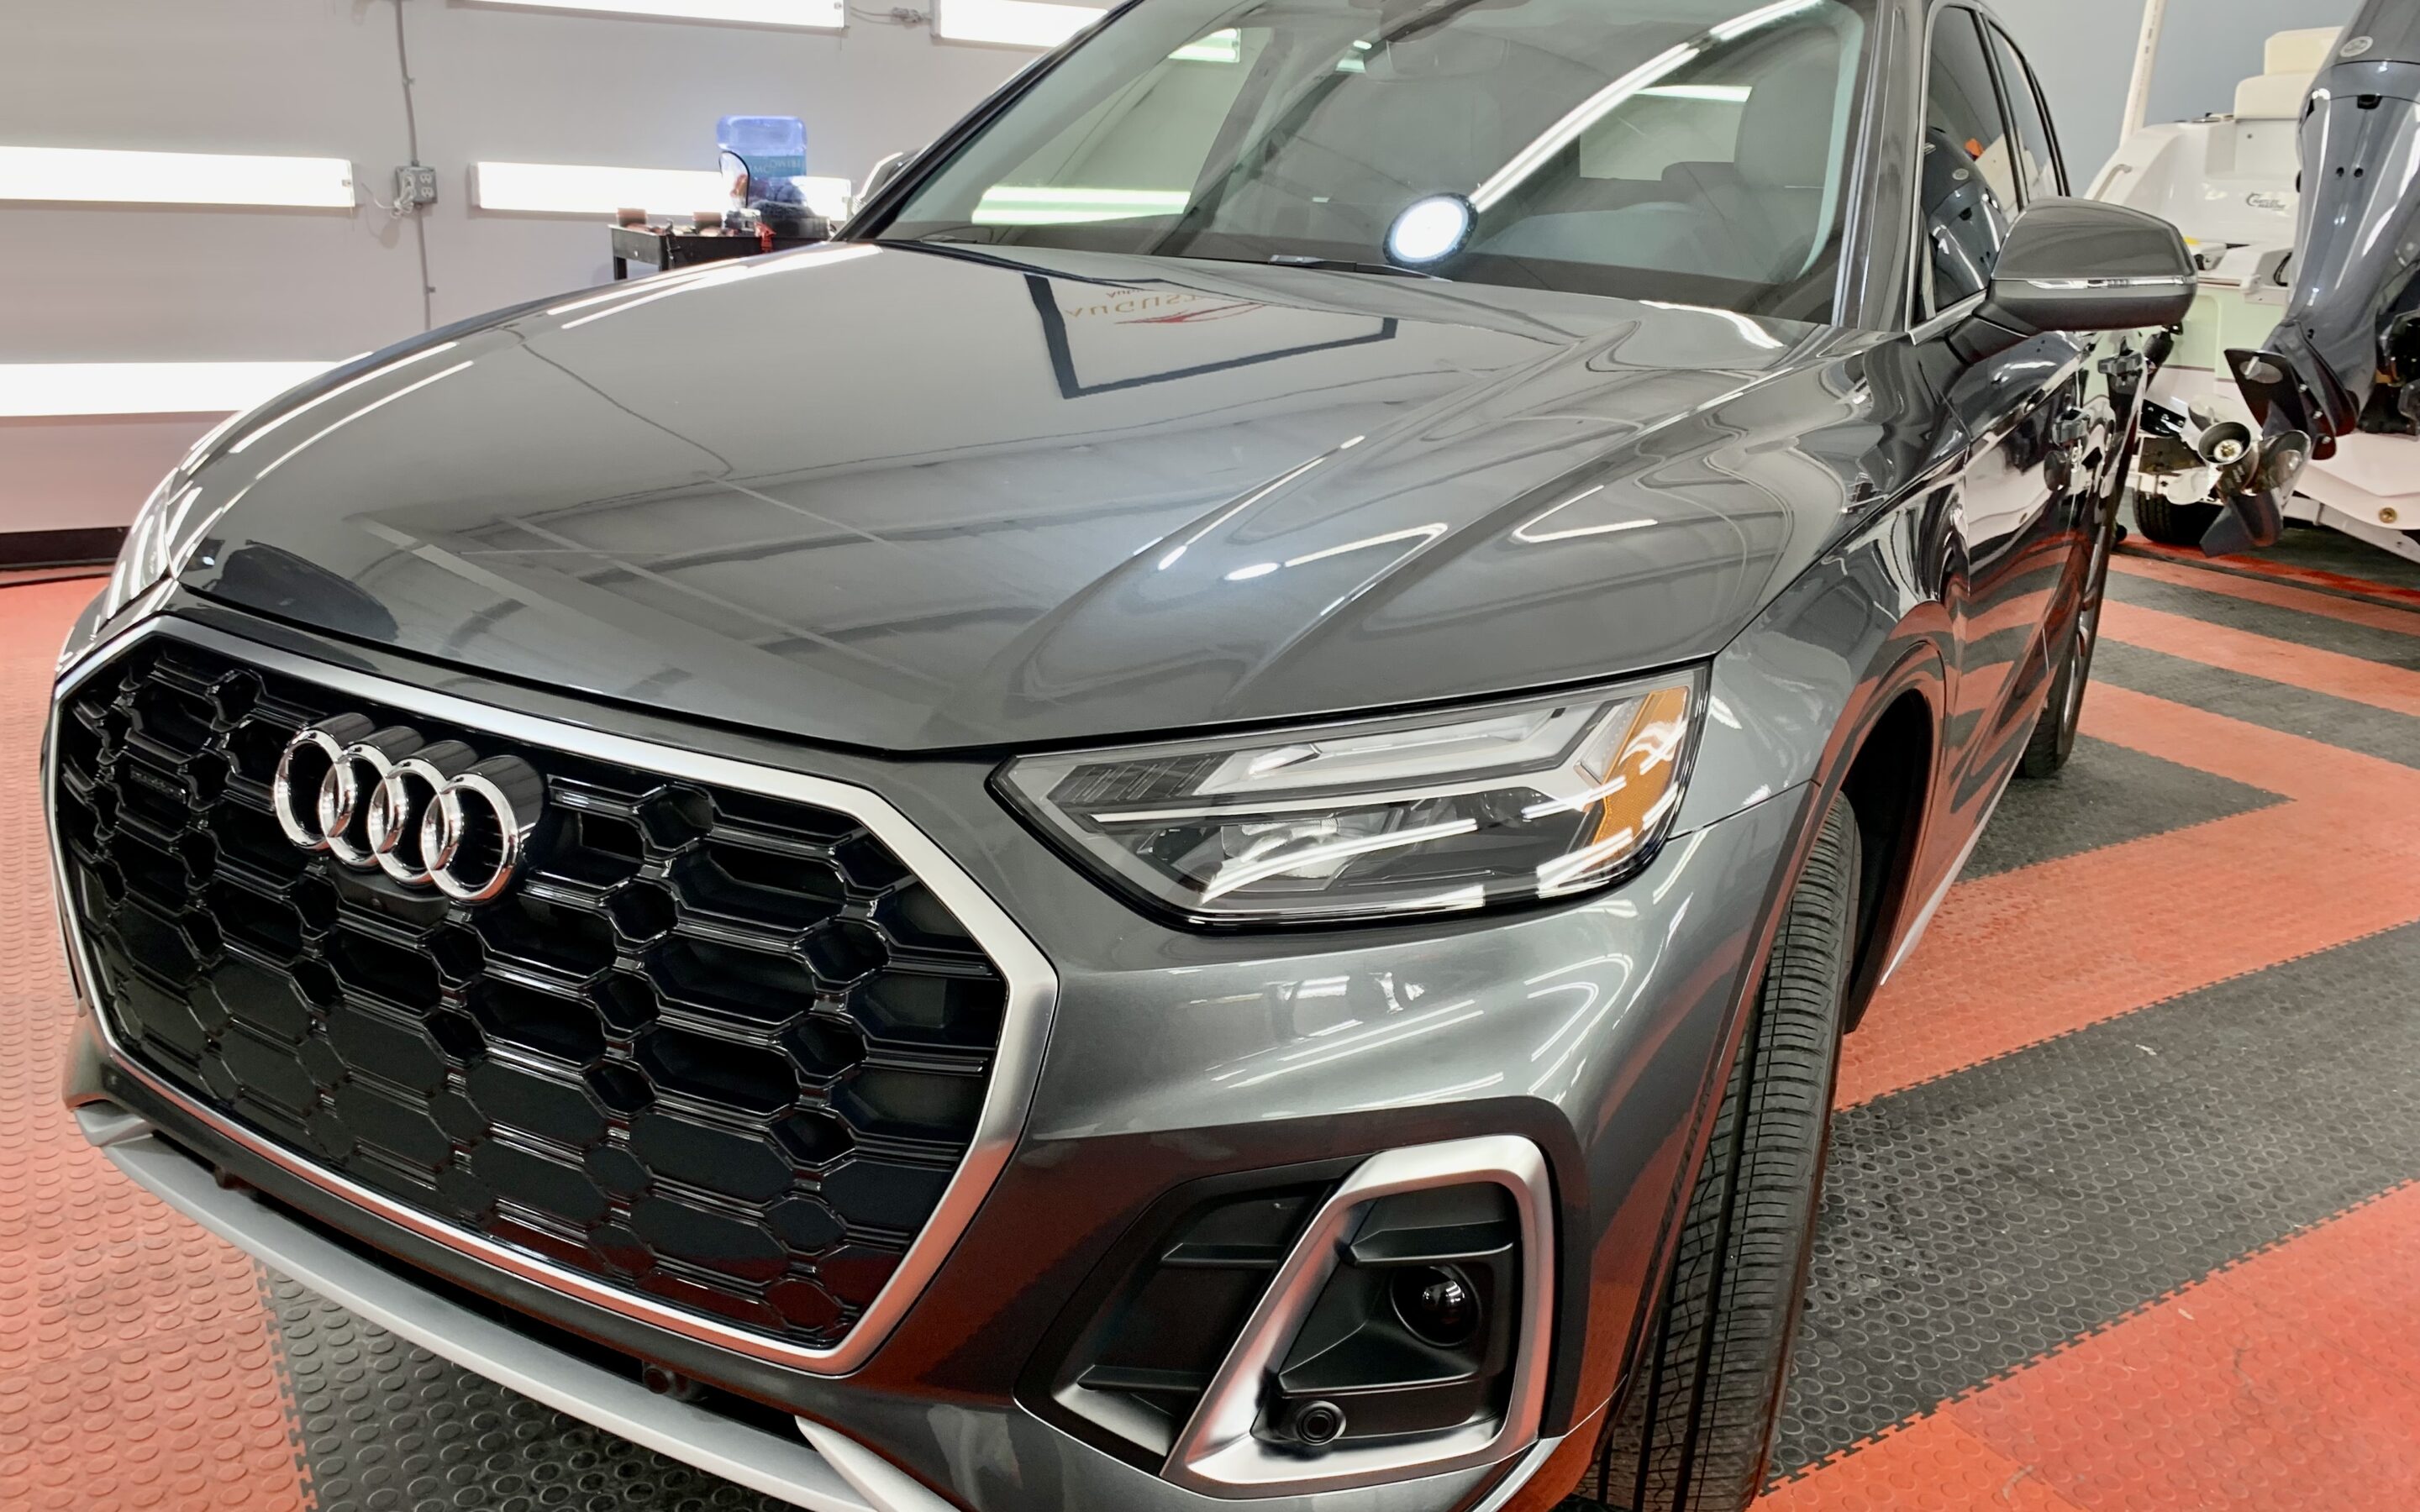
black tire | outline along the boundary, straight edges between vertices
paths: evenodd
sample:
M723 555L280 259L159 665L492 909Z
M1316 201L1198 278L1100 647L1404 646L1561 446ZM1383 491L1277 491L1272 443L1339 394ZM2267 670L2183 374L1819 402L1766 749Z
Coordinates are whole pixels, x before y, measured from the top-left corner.
M2221 513L2221 506L2213 503L2182 503L2137 494L2133 501L2134 522L2147 538L2163 546L2195 548Z
M2088 687L2111 555L2118 532L2114 521L2105 520L2097 534L2085 579L2083 596L2041 711L2018 764L2017 775L2030 779L2048 779L2062 769L2071 753L2085 695Z
M1686 1211L1664 1299L1615 1420L1607 1427L1592 1473L1562 1512L1609 1507L1633 1512L1740 1512L1760 1490L1769 1456L1803 1294L1821 1187L1861 868L1859 834L1850 803L1836 797L1791 894Z

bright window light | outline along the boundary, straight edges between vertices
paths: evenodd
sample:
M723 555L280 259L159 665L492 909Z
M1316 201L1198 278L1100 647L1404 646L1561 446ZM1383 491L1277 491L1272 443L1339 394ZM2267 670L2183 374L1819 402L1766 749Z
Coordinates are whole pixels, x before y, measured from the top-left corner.
M0 201L93 202L353 208L355 202L352 163L343 159L53 147L0 147Z
M656 169L612 166L481 162L474 164L474 203L483 210L609 216L621 208L642 208L651 214L677 216L726 208L730 191L724 173L715 170ZM810 211L832 219L845 216L853 186L848 178L812 176L802 178L803 193Z
M1228 28L1211 32L1195 41L1179 48L1170 54L1171 59L1231 64L1241 60L1241 41L1239 30Z
M687 20L744 23L761 25L838 30L845 26L845 0L476 0L480 3L508 6L515 8L535 8Z
M1748 98L1751 89L1746 85L1685 84L1654 85L1639 90L1640 97L1669 99L1682 99L1717 102L1745 103Z
M1176 213L1187 207L1189 197L1187 192L1104 188L996 185L984 192L971 219L978 224L1029 225L1097 222Z
M1104 7L1043 3L1037 0L935 0L933 35L947 40L992 43L1045 49L1057 46L1107 13Z
M297 362L83 363L0 363L0 415L16 417L235 412L247 409L337 364L330 360Z

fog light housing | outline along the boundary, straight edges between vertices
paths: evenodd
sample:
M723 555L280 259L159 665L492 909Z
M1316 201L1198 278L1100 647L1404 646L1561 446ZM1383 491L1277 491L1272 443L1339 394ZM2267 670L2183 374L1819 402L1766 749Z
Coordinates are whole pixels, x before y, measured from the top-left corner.
M1535 1442L1544 1402L1552 1279L1553 1207L1544 1160L1535 1146L1519 1136L1497 1135L1393 1150L1367 1159L1329 1194L1301 1232L1177 1436L1162 1473L1179 1486L1221 1496L1302 1494L1409 1479L1497 1461Z
M1389 1296L1397 1317L1413 1335L1430 1344L1450 1349L1466 1344L1478 1331L1484 1312L1469 1278L1454 1266L1396 1271L1389 1284Z

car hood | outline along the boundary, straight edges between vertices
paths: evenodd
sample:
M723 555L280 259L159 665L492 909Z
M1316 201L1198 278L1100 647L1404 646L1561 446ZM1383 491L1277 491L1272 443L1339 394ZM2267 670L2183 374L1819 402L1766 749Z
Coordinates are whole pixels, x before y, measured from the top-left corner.
M472 670L812 740L899 751L1109 738L1225 722L1342 713L1608 676L1711 655L1815 555L1842 519L1866 412L1846 332L1696 308L1296 269L1122 257L840 245L651 278L511 311L353 363L240 423L194 472L200 517L220 512L184 571L189 589L281 619Z

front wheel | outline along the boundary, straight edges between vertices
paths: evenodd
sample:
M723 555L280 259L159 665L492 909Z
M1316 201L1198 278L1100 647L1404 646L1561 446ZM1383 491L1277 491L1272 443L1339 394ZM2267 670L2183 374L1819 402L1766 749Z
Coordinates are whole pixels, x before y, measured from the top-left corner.
M2018 764L2017 774L2032 779L2055 776L2071 756L2080 720L2081 707L2089 678L2106 586L2110 557L2117 532L2114 522L2104 521L2096 538L2074 623L2042 711ZM2139 520L2142 500L2136 501Z
M1616 1419L1607 1427L1591 1476L1559 1512L1741 1512L1760 1489L1773 1440L1806 1278L1821 1184L1862 865L1854 813L1843 795L1834 800L1785 909L1683 1223L1668 1284Z

